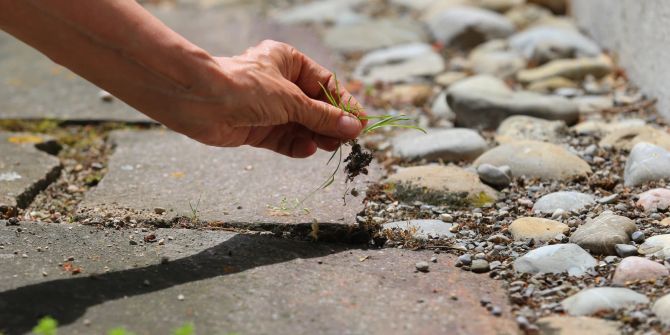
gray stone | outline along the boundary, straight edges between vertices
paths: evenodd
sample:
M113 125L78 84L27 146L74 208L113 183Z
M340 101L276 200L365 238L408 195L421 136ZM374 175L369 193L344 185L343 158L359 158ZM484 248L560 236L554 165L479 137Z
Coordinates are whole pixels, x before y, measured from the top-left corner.
M435 98L431 107L431 112L433 117L437 118L440 120L452 121L455 119L455 115L448 105L446 97L446 91L441 91Z
M512 222L509 227L509 231L515 240L522 241L531 239L538 242L542 242L554 239L558 234L567 234L569 231L569 227L561 222L542 218L526 217L519 218Z
M543 80L555 77L560 77L575 80L582 80L588 76L592 76L596 78L600 78L608 74L612 71L613 67L612 60L605 56L594 58L562 59L552 61L536 68L524 70L517 73L517 78L520 82L527 83Z
M472 256L469 254L464 254L460 256L459 256L457 261L459 264L466 265L468 266L472 264Z
M620 323L613 321L605 320L593 317L581 317L559 316L550 316L540 318L536 323L540 330L540 334L565 335L585 334L594 335L620 335L619 326L620 328Z
M568 180L587 176L591 171L589 165L580 158L569 152L562 147L548 143L533 141L517 141L501 145L488 151L479 157L472 165L477 166L484 164L490 164L496 166L509 166L513 175L519 177L524 176L530 178L538 178L548 180Z
M647 281L667 277L670 273L665 266L654 261L642 257L632 256L623 259L616 269L612 279L613 284L622 286L629 282L638 281Z
M626 244L630 242L630 235L638 229L633 220L622 216L615 215L611 212L604 212L594 219L590 219L584 224L580 226L572 234L569 241L579 245L583 248L591 251L592 253L606 255L616 255L615 245L620 244Z
M528 116L516 115L505 119L497 129L496 140L500 143L506 143L521 140L530 140L555 143L567 134L568 131L566 125L563 121L550 121L543 119Z
M507 42L499 40L492 40L474 49L470 54L468 60L473 71L477 74L486 74L501 78L507 78L513 76L519 71L525 68L526 62L521 55L514 51L507 50Z
M492 165L488 164L482 164L477 167L477 172L481 180L485 183L489 185L493 186L497 188L503 188L508 186L511 182L511 177L507 171L509 170L508 166L507 169L503 168L502 169Z
M362 21L367 18L357 13L352 9L356 6L364 3L364 0L323 0L302 4L277 12L273 16L277 21L284 24L327 23L343 24Z
M448 205L457 207L464 206L472 206L479 207L492 204L498 198L498 194L495 190L481 182L477 174L455 166L427 165L404 168L389 176L387 181L396 191L396 195L403 199L412 201L417 200L436 205Z
M177 224L182 221L254 229L273 229L288 230L305 228L304 233L312 232L322 238L341 229L347 229L356 224L355 216L362 208L360 202L351 196L346 207L342 207L342 197L345 193L344 175L341 170L332 186L306 197L326 180L334 167L324 165L331 153L321 152L309 159L301 160L284 157L269 151L249 148L217 148L205 146L173 132L157 130L153 131L115 131L110 138L117 148L109 160L108 172L97 187L88 192L79 206L77 216L81 219L105 218L109 219L129 217L138 221L163 225ZM366 183L365 178L361 178L348 186L364 192ZM156 206L168 209L165 214L157 215L153 210ZM377 168L371 167L371 179L378 175ZM278 171L290 172L277 175ZM298 199L306 199L300 204Z
M392 140L393 151L393 155L404 159L413 160L419 159L434 160L440 159L447 162L472 161L485 152L488 146L487 142L474 130L462 128L454 128L450 129L428 129L426 134L414 131L403 133Z
M475 259L470 266L470 270L475 273L485 273L491 270L489 262L485 260L481 259Z
M45 141L45 137L41 135L21 133L0 132L0 179L0 216L16 216L18 208L26 208L38 193L44 189L60 175L61 165L59 159L36 148Z
M640 231L636 231L631 234L631 239L636 243L640 244L644 242L646 237L645 236L644 232Z
M511 334L517 332L512 318L497 318L481 311L479 297L486 295L496 306L502 306L504 316L511 315L506 294L499 281L454 268L455 257L444 254L439 263L431 264L431 272L419 275L412 271L416 263L431 258L432 252L385 249L380 253L344 245L304 242L220 231L177 229L159 229L150 232L161 238L167 237L164 245L154 243L129 246L127 240L131 230L107 230L75 224L46 224L22 223L23 233L0 221L0 245L10 246L28 254L29 258L23 258L8 250L0 250L0 313L5 334L28 334L42 315L50 315L59 322L58 334L106 334L110 329L122 326L137 334L172 334L174 329L186 322L194 322L198 334L219 334L234 331L243 334L384 334L405 332L407 326L421 333L436 334L458 329L467 333L493 335L500 331ZM73 255L72 268L81 268L81 273L75 276L57 265ZM458 302L429 292L433 290L458 294ZM422 299L431 310L417 309L417 299ZM34 250L49 245L41 253Z
M645 296L627 288L601 287L585 289L574 295L563 300L561 304L564 309L568 314L578 316L586 316L595 314L599 312L615 311L632 305L643 304L647 304L650 300Z
M627 244L616 244L615 247L616 254L620 257L624 258L627 257L634 256L638 254L637 248L635 246Z
M670 326L670 294L668 294L656 300L652 307L652 311L665 326Z
M571 276L580 276L597 265L597 261L587 252L576 244L556 244L545 246L532 250L513 262L514 270L521 273L529 273L533 274L544 273L561 273L566 272Z
M402 20L380 19L381 20L368 21L356 24L341 26L337 26L330 28L325 32L324 39L326 45L340 52L353 52L370 51L386 47L417 42L423 42L427 41L427 35L419 24L408 20Z
M503 120L512 115L527 115L552 120L561 120L573 125L579 117L577 105L564 97L548 96L531 92L515 92L508 88L502 80L491 76L483 75L478 75L458 82L449 87L447 97L449 105L456 115L456 124L472 128L478 127L488 129L496 129Z
M533 208L533 212L548 213L552 213L558 209L561 209L570 212L578 212L584 209L588 206L596 203L595 198L591 195L578 192L568 191L559 191L561 192L556 192L545 195L538 199Z
M415 265L416 270L420 272L428 272L429 270L429 266L428 262L424 261L419 261L421 262L417 262Z
M574 56L583 57L593 57L599 55L601 52L600 48L595 43L578 32L573 30L546 26L539 26L518 33L510 37L510 46L522 54L527 59L542 63L548 61L561 58L569 58Z
M435 14L428 20L427 24L436 40L443 43L448 46L455 47L471 48L487 40L498 38L505 38L514 33L514 26L508 19L497 13L474 7L459 6L450 8Z
M435 52L430 45L423 43L413 43L411 44L401 45L379 50L373 51L365 55L359 62L353 74L354 78L359 80L366 84L372 84L376 82L397 82L410 81L414 78L424 76L434 76L444 71L445 67L444 60L441 55Z
M427 240L437 238L447 238L454 237L454 234L449 230L454 226L450 223L447 223L440 220L408 220L406 221L400 221L387 223L382 225L382 230L402 231L410 234L414 238L418 240Z
M639 247L638 252L643 255L650 255L658 257L665 259L670 258L670 234L664 234L652 236L646 239L644 243Z
M638 186L653 181L657 181L663 179L670 179L670 169L667 168L670 166L670 151L666 150L661 147L643 142L634 146L626 162L624 173L624 182L626 187Z

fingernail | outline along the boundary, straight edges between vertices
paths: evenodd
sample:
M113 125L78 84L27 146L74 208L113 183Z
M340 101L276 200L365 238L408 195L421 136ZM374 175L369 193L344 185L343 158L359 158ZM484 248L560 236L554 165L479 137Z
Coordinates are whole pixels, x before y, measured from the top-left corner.
M352 139L358 136L361 130L361 122L356 118L351 116L345 115L341 115L338 121L338 130L342 137L349 139Z

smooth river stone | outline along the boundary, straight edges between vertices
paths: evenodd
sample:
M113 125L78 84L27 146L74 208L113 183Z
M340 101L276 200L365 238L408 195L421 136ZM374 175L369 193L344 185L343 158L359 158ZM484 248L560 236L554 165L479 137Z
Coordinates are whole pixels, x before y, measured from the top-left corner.
M486 163L496 166L509 166L513 175L518 177L523 176L530 178L537 178L547 180L558 180L565 181L585 177L591 172L590 166L583 160L560 146L548 143L533 141L519 141L505 144L488 151L478 158L474 163L475 166Z

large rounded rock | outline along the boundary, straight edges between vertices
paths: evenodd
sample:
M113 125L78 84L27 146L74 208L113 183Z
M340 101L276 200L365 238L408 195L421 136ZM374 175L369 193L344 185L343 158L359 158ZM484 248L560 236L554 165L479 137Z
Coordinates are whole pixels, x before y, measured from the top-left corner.
M532 239L539 242L542 242L550 240L561 234L567 234L569 230L568 226L557 221L542 218L524 217L516 220L508 227L509 231L515 240L525 240Z
M515 29L514 25L504 16L494 12L474 7L461 6L449 8L434 15L427 22L430 29L436 40L443 43L448 46L463 48L471 48L487 40L498 38L505 38L514 33Z
M421 27L421 25L409 20L402 20L380 19L382 20L367 21L356 24L332 27L325 32L324 39L326 44L333 49L342 52L354 52L369 51L381 48L410 43L427 41L427 35Z
M666 277L670 274L667 268L663 265L643 257L631 256L623 259L616 269L611 282L616 285L624 285L628 282L637 281L643 281Z
M488 75L479 75L462 80L450 86L447 92L447 102L456 115L456 124L472 128L496 129L503 120L512 115L526 115L551 120L561 120L569 124L573 124L577 122L579 115L578 106L566 98L555 96L549 96L531 92L515 92L508 88L502 80Z
M444 71L445 67L443 57L436 53L430 45L422 43L411 43L371 52L365 55L359 62L353 74L354 78L361 81L366 84L372 84L376 82L400 82L410 80L415 77L436 75Z
M624 172L624 180L625 186L630 187L641 185L648 182L664 179L670 179L670 152L661 147L643 142L634 146L627 160Z
M285 10L280 11L273 15L274 19L283 24L328 23L345 23L363 21L365 17L354 12L353 7L364 2L364 0L327 0L323 1L319 1L298 5Z
M602 287L585 289L574 295L565 299L561 303L564 310L570 315L583 316L593 315L599 312L615 311L632 305L641 304L647 304L650 300L645 296L627 288Z
M529 140L556 143L561 138L568 134L566 124L562 121L552 121L528 116L516 115L505 119L497 129L496 140L500 143L507 143L522 140Z
M638 229L633 220L625 217L616 215L611 212L604 212L598 217L589 220L584 224L578 227L576 231L571 234L570 242L580 245L583 248L589 250L593 253L607 255L616 255L615 244L626 244L630 242L630 235Z
M546 273L561 273L566 272L572 276L581 276L588 270L593 268L597 265L597 261L591 255L576 244L555 244L541 247L531 251L514 261L513 266L516 272L533 274Z
M505 144L504 144L486 152L474 162L475 167L481 164L490 164L496 166L510 166L513 176L524 176L530 178L538 178L548 180L569 180L587 176L592 170L585 161L560 146L548 143L532 141L519 141Z
M392 140L393 152L394 156L409 160L421 159L432 160L440 159L446 162L471 161L475 159L479 156L487 149L488 144L475 130L460 128L436 130L438 129L428 129L426 134L414 131L402 134Z
M596 43L574 30L547 26L539 26L518 33L510 37L510 46L519 52L528 59L537 62L543 63L554 59L578 57L594 57L600 55L601 50Z
M481 182L477 174L455 166L427 165L405 168L400 170L396 173L389 176L387 183L395 190L395 194L399 199L411 201L416 200L435 205L443 205L455 207L480 206L491 204L497 200L498 195L495 190Z
M592 120L582 122L571 128L580 135L608 135L614 132L626 129L642 127L646 124L645 120L639 119L626 119L610 123L602 121ZM601 142L600 145L609 144ZM621 138L618 135L617 138Z

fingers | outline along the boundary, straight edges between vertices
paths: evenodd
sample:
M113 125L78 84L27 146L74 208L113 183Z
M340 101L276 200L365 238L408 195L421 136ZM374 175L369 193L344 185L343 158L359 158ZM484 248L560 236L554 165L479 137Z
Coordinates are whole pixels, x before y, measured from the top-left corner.
M295 108L289 111L289 121L299 123L315 133L342 140L346 140L355 139L363 129L363 125L360 120L338 108L321 101L313 100L305 97Z

